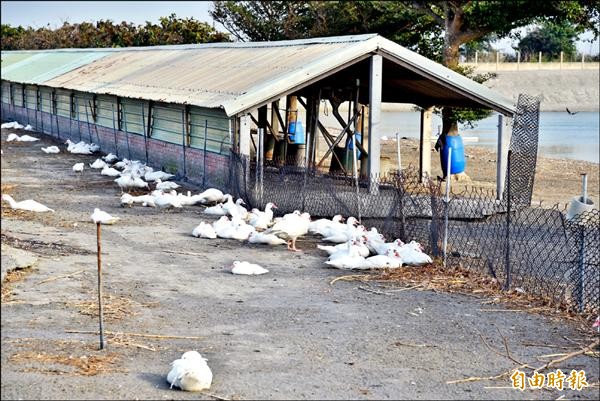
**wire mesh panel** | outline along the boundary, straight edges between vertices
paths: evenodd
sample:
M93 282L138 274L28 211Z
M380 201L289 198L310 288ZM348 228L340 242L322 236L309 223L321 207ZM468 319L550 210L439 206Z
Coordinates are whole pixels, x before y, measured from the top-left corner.
M535 169L537 158L539 126L539 115L540 97L535 97L520 93L517 105L517 110L514 117L510 148L512 154L511 161L511 176L509 182L507 177L506 189L510 184L511 202L515 207L530 205L533 191ZM505 199L508 191L504 191Z

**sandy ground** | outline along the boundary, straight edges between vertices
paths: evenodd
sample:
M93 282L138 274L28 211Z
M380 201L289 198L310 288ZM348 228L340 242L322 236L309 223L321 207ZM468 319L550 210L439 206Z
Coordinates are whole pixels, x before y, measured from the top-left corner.
M303 253L290 253L285 247L269 248L227 240L204 240L191 237L191 230L202 220L210 221L199 206L170 211L138 207L122 209L119 205L120 190L110 179L88 169L79 177L70 168L77 161L93 162L95 156L70 155L55 139L38 134L43 140L36 143L5 143L8 130L2 130L2 189L19 200L33 198L57 210L51 214L14 213L2 202L2 269L11 276L2 281L1 330L1 399L212 399L210 395L170 390L165 378L171 362L187 350L196 349L207 358L215 376L209 393L227 399L515 399L598 398L598 359L582 355L558 364L563 371L585 369L588 383L596 385L581 392L570 390L514 390L507 378L451 384L445 382L472 376L493 376L517 366L503 355L503 335L514 358L538 365L540 355L574 351L589 342L592 331L582 332L571 321L511 309L505 305L489 305L490 299L477 296L413 290L398 291L393 283L380 284L339 281L330 286L332 279L349 273L325 267L323 254L315 248L316 238L308 237L298 242ZM105 328L109 342L105 351L98 350L96 302L97 292L96 226L88 218L96 206L122 219L117 225L102 227L102 250ZM233 276L225 268L235 259L259 262L271 272L255 277ZM40 151L40 146L59 145L63 153L48 156ZM479 338L479 333L498 351L494 352ZM150 337L146 335L185 336L190 338ZM17 266L31 266L17 273L10 271ZM110 333L137 333L143 336Z

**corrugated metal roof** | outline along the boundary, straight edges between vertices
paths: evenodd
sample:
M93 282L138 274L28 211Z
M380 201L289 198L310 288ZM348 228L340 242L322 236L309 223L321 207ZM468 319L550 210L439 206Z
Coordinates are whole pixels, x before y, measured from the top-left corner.
M56 60L63 56L65 60L91 58L75 66L61 66L62 73L51 73L52 77L35 83L76 90L215 108L222 107L228 115L234 115L264 104L269 100L287 94L335 71L377 53L405 68L434 81L450 90L482 105L507 114L515 112L512 101L449 69L378 35L362 35L273 42L232 43L168 46L98 50L68 49L28 53L34 57L40 54ZM2 78L25 83L32 73L12 68L7 74L2 67ZM42 69L44 64L29 58L12 65L31 62L37 66L32 69Z
M74 53L46 51L48 52L2 52L1 74L2 78L8 80L16 82L32 84L41 84L45 82L77 68L88 64L103 57L110 53L105 51L85 52L80 52Z

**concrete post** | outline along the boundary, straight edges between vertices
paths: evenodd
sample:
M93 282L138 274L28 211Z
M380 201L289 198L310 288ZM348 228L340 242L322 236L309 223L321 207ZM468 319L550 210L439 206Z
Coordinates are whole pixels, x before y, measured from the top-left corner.
M507 160L509 146L512 133L510 129L512 118L498 114L498 125L497 154L496 158L497 162L496 181L496 193L497 191L496 199L501 200L502 198L505 185Z
M374 183L373 179L378 178L380 173L380 140L381 118L382 75L382 56L378 55L371 56L370 70L369 93L369 128L368 149L369 155L368 159L369 169L370 186L369 191L371 194L378 193L378 184Z
M419 161L420 163L419 171L422 183L425 177L431 175L431 123L433 107L421 109L420 130L420 157Z

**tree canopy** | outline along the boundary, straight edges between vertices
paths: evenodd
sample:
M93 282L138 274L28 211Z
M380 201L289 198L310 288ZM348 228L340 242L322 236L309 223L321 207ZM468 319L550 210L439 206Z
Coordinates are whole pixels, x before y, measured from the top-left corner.
M101 20L95 23L84 22L71 24L65 22L61 27L54 29L43 27L38 29L18 27L2 24L1 35L2 50L28 50L62 48L95 48L141 46L165 45L170 44L186 44L229 41L229 35L216 30L208 24L192 18L178 18L174 13L166 17L161 17L157 25L147 21L145 25L136 25L124 21L119 24L115 24L110 20Z
M575 56L577 52L575 44L577 33L571 25L564 23L545 22L541 26L536 28L521 39L518 45L518 49L521 53L523 61L527 61L532 58L535 58L538 52L542 52L548 58L556 58L562 51L567 58Z

